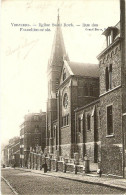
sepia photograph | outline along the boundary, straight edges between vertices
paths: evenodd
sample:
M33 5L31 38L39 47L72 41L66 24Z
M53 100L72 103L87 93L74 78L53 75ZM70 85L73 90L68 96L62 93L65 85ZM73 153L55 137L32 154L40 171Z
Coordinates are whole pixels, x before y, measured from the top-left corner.
M1 174L1 195L10 195L14 194L18 195L69 194L126 194L126 0L1 0L1 39L0 86L0 116Z

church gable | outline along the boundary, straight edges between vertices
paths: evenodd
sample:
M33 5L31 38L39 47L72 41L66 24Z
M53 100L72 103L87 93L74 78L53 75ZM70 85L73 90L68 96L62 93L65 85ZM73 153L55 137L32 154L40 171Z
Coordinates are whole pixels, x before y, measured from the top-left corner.
M73 75L73 73L70 67L69 66L68 62L65 60L64 61L64 62L61 74L60 80L60 84L61 84L71 75Z

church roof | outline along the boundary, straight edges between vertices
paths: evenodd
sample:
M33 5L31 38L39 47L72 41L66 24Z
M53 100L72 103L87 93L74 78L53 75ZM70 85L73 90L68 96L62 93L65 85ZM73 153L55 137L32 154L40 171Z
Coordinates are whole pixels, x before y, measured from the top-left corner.
M98 64L94 64L84 63L75 62L67 61L68 64L71 69L71 71L72 71L74 75L84 76L91 77L99 77L99 68Z

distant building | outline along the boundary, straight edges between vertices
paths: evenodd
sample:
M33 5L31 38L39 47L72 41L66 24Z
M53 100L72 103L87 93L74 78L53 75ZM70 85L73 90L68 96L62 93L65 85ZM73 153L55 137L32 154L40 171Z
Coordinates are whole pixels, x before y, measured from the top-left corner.
M10 146L6 145L3 150L2 152L3 156L2 154L3 158L3 159L2 163L6 166L9 166L9 147Z
M19 137L15 137L9 140L9 144L4 147L3 152L3 164L6 166L19 166L20 162L20 139Z
M27 166L27 162L29 154L31 148L35 150L37 146L40 146L43 152L46 144L46 114L45 112L41 112L39 113L28 113L24 118L24 122L21 124L20 129L20 165L23 166Z
M20 138L19 137L15 137L10 140L9 141L9 164L12 166L19 166L20 164Z

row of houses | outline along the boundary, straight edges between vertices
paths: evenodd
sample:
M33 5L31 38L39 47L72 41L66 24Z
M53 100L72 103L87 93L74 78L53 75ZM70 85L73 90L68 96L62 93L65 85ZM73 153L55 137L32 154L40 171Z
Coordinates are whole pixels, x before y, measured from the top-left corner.
M8 145L5 146L2 152L2 159L3 157L2 161L3 165L8 167L9 166L20 166L20 157L19 159L20 155L20 138L18 137L12 137L14 138L10 139Z
M35 150L39 146L43 152L46 145L45 131L46 127L46 113L40 111L40 113L29 113L24 116L24 120L22 124L20 126L20 135L19 137L15 137L9 140L9 144L5 146L2 153L3 159L3 164L6 166L10 166L27 167L27 161L29 154L31 148Z
M126 47L126 40L125 35L126 31L125 0L120 0L120 21L114 26L108 27L103 33L106 39L106 47L97 57L99 64L71 62L65 48L60 22L59 13L57 19L57 25L53 42L51 56L48 63L47 76L48 74L48 90L47 113L30 113L26 115L24 121L20 127L20 166L25 167L40 169L42 164L46 162L48 165L48 169L58 170L63 171L65 166L65 170L77 170L74 165L78 166L78 170L85 170L85 162L90 162L90 170L97 171L100 161L100 168L103 174L112 176L125 177L126 167L126 83L126 57L125 53Z

